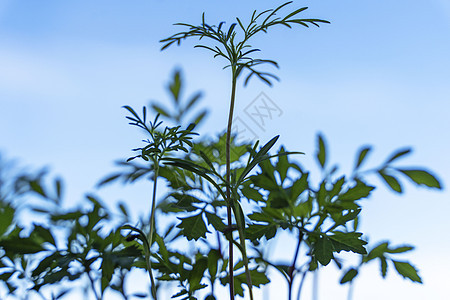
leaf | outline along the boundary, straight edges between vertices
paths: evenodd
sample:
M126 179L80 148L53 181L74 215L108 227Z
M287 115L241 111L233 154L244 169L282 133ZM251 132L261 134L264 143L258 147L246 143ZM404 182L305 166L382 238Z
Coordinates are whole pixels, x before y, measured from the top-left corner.
M410 251L414 249L414 247L409 245L403 245L405 246L400 246L396 248L390 248L385 252L393 254L402 253Z
M0 241L0 247L2 247L5 251L6 252L10 252L16 254L31 254L46 250L42 247L42 245L38 243L34 240L30 238L11 237L11 239L4 239Z
M333 254L334 248L332 243L328 237L326 236L320 236L320 238L314 243L313 254L316 259L323 265L325 266L329 264L329 263L333 258Z
M169 254L165 244L164 240L160 235L155 232L154 234L154 238L159 247L159 251L158 252L165 261L169 261Z
M287 155L280 155L279 157L278 155L278 160L276 165L276 169L279 174L280 174L281 182L283 183L286 178L288 169L289 169L289 163ZM285 151L284 147L281 147L279 153L284 153Z
M101 180L97 185L97 187L100 187L107 184L112 182L116 180L122 176L122 173L115 173L117 174L113 174Z
M412 149L410 148L404 148L406 149L401 149L394 153L387 159L385 163L386 165L410 153L411 153Z
M212 278L216 278L218 267L218 262L221 257L221 253L217 250L215 249L211 249L208 255L208 271L211 277Z
M398 273L405 278L407 278L414 282L417 282L422 283L422 280L418 274L418 272L409 262L405 262L392 260L394 264L394 266Z
M0 203L3 207L0 208L0 216L1 214L0 221L0 237L6 232L8 228L12 225L15 212L14 208L8 204L6 204Z
M389 187L394 191L398 193L402 193L402 188L398 180L394 177L383 172L383 170L379 170L378 173L380 176Z
M181 85L180 71L178 70L176 70L174 74L173 80L174 81L170 83L169 88L169 89L172 94L174 98L175 102L178 102Z
M360 181L357 181L357 184L353 187L349 189L343 194L339 195L339 199L345 201L353 201L368 197L369 196L371 191L374 190L374 187L368 185Z
M205 214L209 224L213 226L217 231L224 232L227 226L226 226L221 218L215 214L209 213L210 212L205 212Z
M176 227L182 229L183 235L189 240L193 240L191 239L197 240L202 237L206 238L206 235L207 229L202 217L202 211L198 214L190 217L182 218L178 218L182 222Z
M366 146L368 147L361 148L359 152L358 157L355 164L354 170L356 170L361 166L369 152L371 151L371 147L370 146Z
M242 194L249 200L252 200L256 202L262 202L264 201L263 197L258 190L247 185L243 185L245 186L241 189Z
M155 104L151 104L151 108L156 112L161 115L166 117L170 117L170 115L167 111L167 110L160 106L161 105Z
M256 241L264 237L268 240L269 240L275 236L277 230L277 226L273 224L262 225L260 224L252 224L254 225L250 225L245 229L246 237L246 238L252 241Z
M359 214L361 211L361 209L358 209L354 210L349 210L347 213L347 214L340 216L335 222L334 228L341 225L345 225L348 222L355 219Z
M383 278L385 278L386 277L388 265L387 266L386 258L384 257L380 257L380 271Z
M423 185L428 187L440 189L442 188L440 183L438 179L434 176L428 172L424 170L415 170L409 169L411 170L403 169L399 169L397 170L401 172L408 177L414 182L419 185Z
M345 251L350 251L361 254L367 254L367 250L363 247L368 243L361 239L362 233L354 232L347 232L333 231L333 235L328 235L328 237L331 241L336 252Z
M318 146L317 159L319 163L323 170L326 162L326 146L323 138L321 134L319 134L317 138L318 138Z
M341 279L340 282L340 284L343 284L347 282L351 282L358 274L358 270L353 268L350 268L344 275Z
M203 275L208 266L208 258L206 257L202 257L196 261L192 269L189 274L189 278L188 278L190 286L190 290L191 292L205 287L205 285L201 285L200 283L203 277Z

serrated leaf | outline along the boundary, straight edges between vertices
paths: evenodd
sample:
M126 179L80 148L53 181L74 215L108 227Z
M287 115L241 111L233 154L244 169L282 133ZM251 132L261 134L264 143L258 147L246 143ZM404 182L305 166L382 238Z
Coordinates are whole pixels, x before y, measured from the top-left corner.
M394 264L394 266L398 273L399 274L405 278L407 278L414 282L417 282L422 283L422 281L419 275L418 276L418 272L409 262L405 262L392 260Z
M333 247L336 252L345 251L350 251L361 254L367 254L367 250L363 247L368 243L361 239L362 234L357 232L346 232L334 231L332 235L328 235L328 237L332 243Z
M401 172L405 175L418 185L422 185L433 188L441 189L441 185L439 181L437 180L435 176L424 170L415 170L399 169L397 170Z
M339 195L339 199L345 201L353 201L368 197L369 196L371 191L374 190L374 187L368 185L360 181L358 181L356 185L353 187L349 189L343 194Z
M358 274L358 270L352 268L348 270L341 279L340 282L340 284L343 284L347 282L351 282Z
M263 197L259 191L247 185L245 185L241 190L242 193L247 199L252 200L256 202L260 202L264 201Z
M323 265L325 266L329 264L329 263L333 258L333 254L334 248L332 243L328 237L326 236L321 236L314 244L313 253L314 257Z
M277 230L277 226L273 224L262 225L260 224L253 224L248 226L245 230L246 234L246 238L252 241L256 241L264 237L268 240L269 240L275 236Z
M224 223L222 219L218 216L214 214L207 212L205 212L205 215L207 219L209 224L213 226L217 231L223 232L226 228L227 227Z
M202 237L206 237L206 235L207 229L202 217L202 211L198 214L190 217L182 218L178 218L182 222L176 227L182 229L183 233L183 235L189 240L193 240L191 239L197 240Z

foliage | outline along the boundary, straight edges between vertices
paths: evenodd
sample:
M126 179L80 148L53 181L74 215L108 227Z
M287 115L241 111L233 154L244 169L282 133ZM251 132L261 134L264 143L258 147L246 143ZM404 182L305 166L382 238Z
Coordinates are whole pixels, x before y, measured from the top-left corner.
M138 221L131 219L125 203L119 203L115 212L110 210L94 194L87 194L82 207L68 209L63 207L63 182L58 178L51 180L46 172L0 177L0 278L10 296L20 298L30 291L44 299L60 299L71 293L74 288L66 282L78 282L84 286L85 296L103 300L110 291L126 299L150 297L157 300L160 286L167 285L174 289L173 299L217 299L217 285L229 286L231 300L237 295L253 299L253 289L270 283L269 272L272 268L287 280L289 300L293 298L295 290L299 299L305 277L332 262L344 271L340 283L352 283L363 266L373 261L379 261L382 278L386 276L389 263L402 276L418 283L423 282L415 266L396 257L414 248L408 245L394 247L388 241L368 246L367 235L357 230L364 200L370 198L376 187L368 175L375 174L392 192L403 193L401 178L405 178L415 185L441 189L439 181L430 171L397 166L397 161L412 151L408 148L395 151L379 167L364 169L372 147L364 147L358 150L352 174L340 174L338 167L329 161L328 145L322 134L317 135L317 151L315 156L320 172L320 177L305 169L300 162L303 153L287 151L284 146L276 147L278 135L260 146L259 142L238 144L231 131L237 81L244 70L248 72L244 85L254 76L269 84L275 75L261 71L260 66L266 64L277 66L275 61L250 56L259 50L250 46L250 38L275 26L283 25L289 28L296 24L305 26L328 22L317 19L300 19L295 17L307 8L296 9L282 17L277 16L291 3L287 2L275 9L253 14L245 27L240 19L225 30L223 22L216 26L207 25L203 14L202 25L176 24L188 29L163 40L163 49L192 37L210 41L216 45L203 43L196 46L213 52L215 57L226 58L232 79L229 119L226 132L213 139L198 135L194 130L207 114L205 109L196 112L195 106L202 94L197 93L186 101L182 101L183 80L178 70L167 88L174 110L157 103L150 104L150 112L144 107L141 114L129 106L124 106L129 122L147 135L144 144L132 150L136 155L118 164L120 170L106 177L98 185L102 187L120 180L126 184L144 179L152 183L149 217L143 217ZM291 261L274 261L263 249L274 242L282 231L287 232L297 244ZM129 294L124 281L133 269L142 269L149 275L150 289ZM361 259L357 266L344 266L340 257L341 252L350 252ZM21 224L17 214L26 209L37 219L28 224ZM157 200L158 179L165 184L167 193ZM158 226L158 215L174 221L169 227ZM26 196L37 200L18 205L18 199ZM176 125L163 127L160 118ZM293 286L297 277L301 278L299 286ZM149 114L155 115L151 122L147 118ZM180 249L180 243L189 247Z

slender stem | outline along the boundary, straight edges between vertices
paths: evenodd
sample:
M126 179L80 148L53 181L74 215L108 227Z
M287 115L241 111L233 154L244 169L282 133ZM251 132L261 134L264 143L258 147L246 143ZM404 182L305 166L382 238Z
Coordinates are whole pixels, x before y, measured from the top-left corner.
M229 282L230 300L234 300L234 277L233 246L232 223L231 190L231 163L230 154L231 136L231 132L233 116L235 102L236 86L236 67L232 65L232 86L230 104L228 123L227 129L226 142L226 191L227 215L228 225L230 229L229 242Z
M314 300L318 300L318 287L319 273L319 268L318 268L314 271L313 276L313 288L312 299Z
M300 300L301 293L302 289L307 273L308 273L306 269L303 273L300 283L297 296L297 300Z
M149 242L148 240L149 247L148 252L152 251L150 249L152 245L153 237L153 233L155 229L155 220L156 200L156 196L157 182L159 170L159 162L157 159L154 163L155 173L153 188L152 203L150 221L150 225ZM147 261L148 268L151 284L151 292L154 299L157 300L156 287L151 265L150 252Z
M349 286L348 292L348 296L347 300L352 300L353 298L353 292L354 288L353 281L354 280L350 281Z
M299 234L297 246L294 254L294 258L292 264L289 268L288 272L289 280L289 284L288 299L291 300L292 300L292 291L295 274L294 273L296 268L296 264L300 248L301 244L303 240L303 232L299 230Z

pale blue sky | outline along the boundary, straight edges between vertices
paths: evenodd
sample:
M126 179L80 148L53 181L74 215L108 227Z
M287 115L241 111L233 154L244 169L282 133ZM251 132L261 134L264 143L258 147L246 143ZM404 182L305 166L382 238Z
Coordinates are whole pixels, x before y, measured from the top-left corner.
M166 100L165 85L175 67L181 67L188 86L187 94L199 90L205 93L203 104L211 108L211 114L201 131L213 133L225 128L229 78L227 72L221 70L223 63L204 51L192 48L192 41L160 53L159 40L176 32L175 22L198 23L203 10L211 23L222 21L233 22L235 16L247 16L255 9L261 10L283 3L277 0L267 4L261 1L153 1L26 1L0 0L0 151L9 157L21 159L23 164L37 167L49 165L54 173L62 175L67 183L67 205L75 205L85 191L91 190L99 178L113 169L112 161L130 156L130 149L139 145L140 135L127 125L121 105L129 105L139 108L151 99ZM355 151L361 144L375 145L371 163L379 163L396 148L413 145L415 154L400 163L409 166L425 166L437 173L446 187L450 181L450 117L450 2L446 0L349 1L324 0L320 1L295 1L292 7L310 6L304 16L327 19L333 23L319 28L289 30L281 28L255 39L254 46L262 49L261 57L278 60L281 69L275 72L282 80L271 88L254 80L246 89L240 88L236 112L263 142L278 133L288 149L306 152L305 165L312 166L316 132L323 132L330 145L331 159L347 170L352 166ZM450 199L448 191L435 192L406 185L406 195L400 198L382 188L366 203L362 226L374 242L386 238L397 244L408 242L417 246L417 250L407 257L420 268L425 284L416 286L393 275L390 281L379 281L378 265L364 270L356 285L354 299L449 299L450 264L448 260ZM271 120L263 130L250 121L243 110L262 91L282 110L282 115ZM122 189L100 191L106 202L113 203L122 196L136 212L147 210L147 186L139 185ZM321 299L345 299L347 289L337 286L321 292ZM321 275L321 284L338 282L335 271Z

